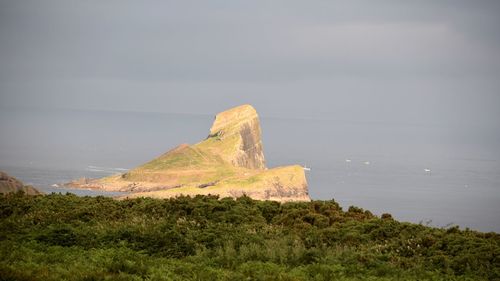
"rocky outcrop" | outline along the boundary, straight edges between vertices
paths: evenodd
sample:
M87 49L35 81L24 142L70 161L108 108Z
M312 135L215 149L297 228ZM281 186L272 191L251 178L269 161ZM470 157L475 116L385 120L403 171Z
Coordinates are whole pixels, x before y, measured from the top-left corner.
M261 131L259 119L256 111L251 105L243 105L223 112L216 115L215 120L210 130L210 134L208 138L215 138L220 141L222 146L229 145L234 145L234 151L220 155L235 166L253 169L266 169L265 160L261 138Z
M237 197L245 195L262 200L291 201L309 201L307 182L303 168L298 165L268 169L266 166L261 137L261 129L258 114L251 105L242 105L223 112L216 115L215 120L206 139L194 145L182 144L153 160L122 174L104 178L91 180L87 179L74 181L66 185L71 187L99 189L111 191L126 191L131 192L127 197L136 197L143 196L164 198L185 195L210 194L225 197Z
M248 178L244 178L236 179L236 178L209 183L197 186L197 188L187 187L182 187L160 190L152 192L138 192L121 197L124 198L150 197L159 198L168 198L180 196L213 195L219 195L220 198L229 197L237 198L245 195L257 200L268 200L284 202L297 201L310 201L307 184L304 172L301 166L295 165L266 170Z
M19 180L13 177L8 175L7 173L0 171L0 194L15 193L21 191L28 195L38 195L43 194L32 186L25 185Z

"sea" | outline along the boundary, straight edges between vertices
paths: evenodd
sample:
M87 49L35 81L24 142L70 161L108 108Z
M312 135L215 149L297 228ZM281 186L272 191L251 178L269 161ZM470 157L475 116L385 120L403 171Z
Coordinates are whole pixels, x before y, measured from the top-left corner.
M437 124L412 124L393 122L380 122L276 117L261 115L261 122L265 155L268 167L297 164L311 168L306 173L311 198L317 200L336 200L345 210L350 206L360 207L378 215L389 213L398 220L444 228L455 226L486 232L500 232L500 141L489 133L490 128L476 128L464 130ZM182 143L193 144L205 138L214 119L214 115L194 114L128 112L89 110L18 108L0 108L0 169L47 193L72 193L82 196L114 196L122 193L69 189L62 188L62 183L82 177L95 178L124 172L157 156Z

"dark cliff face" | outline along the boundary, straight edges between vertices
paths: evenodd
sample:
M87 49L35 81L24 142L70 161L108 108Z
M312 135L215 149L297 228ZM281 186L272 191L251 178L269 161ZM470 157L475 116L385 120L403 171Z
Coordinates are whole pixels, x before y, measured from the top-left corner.
M241 129L240 134L242 141L240 148L244 153L244 154L237 158L238 166L247 168L252 169L265 169L265 163L263 150L261 141L258 135L253 132L261 131L260 130L259 122L257 118L254 122L248 123L243 124ZM251 124L253 127L252 129Z
M25 193L29 195L36 195L43 194L31 186L27 186L25 185L19 180L13 177L8 175L7 173L0 171L0 193L5 194L10 193L14 193L19 191L23 191Z

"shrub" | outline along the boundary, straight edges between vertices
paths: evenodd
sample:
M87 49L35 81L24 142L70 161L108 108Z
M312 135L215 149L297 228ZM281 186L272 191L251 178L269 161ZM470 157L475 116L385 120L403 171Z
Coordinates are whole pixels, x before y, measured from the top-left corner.
M148 198L118 201L102 197L81 197L55 194L36 197L14 194L0 197L0 280L246 280L496 280L500 278L500 235L495 233L482 233L469 230L462 231L457 228L441 229L397 221L385 214L379 219L361 208L351 207L345 213L334 200L293 203L261 202L245 197L238 199L222 199L212 196L183 197L160 200Z

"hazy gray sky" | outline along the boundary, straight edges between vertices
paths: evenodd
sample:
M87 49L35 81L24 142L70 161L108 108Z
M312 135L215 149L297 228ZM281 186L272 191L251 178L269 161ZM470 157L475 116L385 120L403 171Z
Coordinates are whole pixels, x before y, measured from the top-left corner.
M500 1L191 1L138 1L0 0L0 107L31 107L197 113L211 114L240 103L252 103L263 116L318 118L341 120L421 123L460 126L485 126L500 130Z

